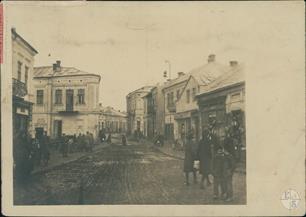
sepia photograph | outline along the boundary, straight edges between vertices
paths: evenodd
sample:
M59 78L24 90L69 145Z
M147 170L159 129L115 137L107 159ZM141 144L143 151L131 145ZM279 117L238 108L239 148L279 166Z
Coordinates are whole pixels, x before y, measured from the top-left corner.
M258 194L266 192L260 186L265 180L256 169L266 167L277 178L277 166L268 160L278 155L276 140L264 140L262 130L271 137L277 129L284 136L288 132L278 129L277 118L269 123L270 134L264 126L268 120L261 113L271 118L270 109L275 109L270 103L282 103L281 97L264 104L270 93L274 96L285 93L266 89L266 82L276 86L278 81L294 83L281 71L294 62L302 59L288 60L288 65L279 67L280 71L279 80L272 81L273 67L293 53L285 44L296 36L293 28L281 29L284 25L291 26L284 18L275 19L273 13L260 16L267 9L260 7L244 12L245 4L234 6L234 2L228 2L223 5L216 2L172 2L102 2L89 4L84 2L48 2L44 3L24 2L11 2L4 6L5 63L7 72L5 83L9 83L7 92L12 100L8 103L11 124L6 125L2 119L2 127L11 130L10 165L13 207L73 205L215 205L215 209L232 205L254 205L254 187L262 190ZM289 206L289 210L301 200L305 192L292 188L297 196ZM277 190L277 203L281 208L284 198L280 196L293 185ZM295 13L303 4L291 5L290 15ZM301 141L300 152L305 160L305 142ZM279 6L277 13L287 10L285 6ZM299 80L302 69L293 79ZM305 185L305 175L300 183ZM276 153L267 156L275 148Z

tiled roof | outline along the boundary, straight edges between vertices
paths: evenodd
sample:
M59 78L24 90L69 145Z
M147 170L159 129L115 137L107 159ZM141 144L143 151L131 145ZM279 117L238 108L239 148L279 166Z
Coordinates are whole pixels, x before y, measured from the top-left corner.
M186 81L191 77L189 76L193 76L199 84L200 85L206 85L227 71L229 67L223 65L216 62L211 62L194 69L182 76L180 76L167 82L163 88L167 88L176 84Z
M190 76L190 74L188 73L170 80L165 83L163 88L165 89L166 88L170 87L174 85L188 80Z
M144 86L140 88L131 92L126 96L128 96L135 93L140 92L149 92L155 87L153 86Z
M245 81L244 72L244 67L242 66L237 66L233 68L230 68L229 66L229 70L220 76L210 83L198 94L196 95L199 95L212 92L232 85L240 83Z
M61 65L61 69L58 71L53 71L53 67L51 66L44 66L40 67L34 67L34 78L43 77L56 77L67 76L86 75L91 75L100 77L100 75L95 74L82 71L73 67L62 67Z
M229 67L218 63L216 62L213 62L206 64L197 68L192 70L190 73L191 76L197 81L199 85L203 86L207 85L223 74L227 72L229 69Z
M113 108L109 106L107 107L103 107L100 109L103 114L105 115L118 116L122 117L126 117L128 115L124 112L118 111Z

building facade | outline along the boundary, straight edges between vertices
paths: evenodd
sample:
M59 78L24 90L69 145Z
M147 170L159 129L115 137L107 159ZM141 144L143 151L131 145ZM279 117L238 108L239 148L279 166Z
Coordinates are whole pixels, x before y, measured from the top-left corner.
M175 122L176 107L176 103L180 96L186 84L189 77L189 75L182 73L184 72L179 72L177 78L170 80L164 84L163 90L164 100L164 125L165 139L168 140L173 140L178 137L178 129L176 120Z
M113 108L109 106L107 107L100 107L99 120L98 126L99 124L99 130L102 130L103 132L112 133L126 133L127 129L127 114L124 112L116 110Z
M32 77L33 77L34 56L38 53L27 41L16 32L16 29L11 29L12 47L12 87L13 103L12 107L13 111L13 127L14 135L17 133L29 133L33 136L32 125L32 106L34 102Z
M245 90L244 69L235 61L231 61L230 66L230 70L226 73L207 86L208 87L196 96L200 114L201 122L201 127L203 130L213 126L214 131L220 139L224 138L226 131L230 129L232 130L233 138L238 138L238 143L245 147L246 143L245 136Z
M144 96L144 103L145 109L144 107L145 115L145 131L144 135L150 139L154 138L158 135L164 135L164 99L162 91L162 86L158 83L148 94Z
M145 126L144 122L145 118L145 104L144 99L143 97L149 93L153 87L154 86L145 86L141 88L134 91L130 93L126 96L127 108L127 116L128 114L127 121L127 130L128 134L131 134L137 132L143 135L144 134Z
M53 138L57 138L63 134L70 135L89 132L93 133L96 137L98 130L99 104L98 106L99 95L100 75L88 73L72 67L62 67L60 61L57 61L53 66L37 67L34 68L34 78L35 102L33 112L33 122L36 134L40 134L44 131Z
M182 142L186 142L186 138L188 134L192 132L198 142L201 138L200 125L200 120L198 106L195 95L202 91L212 82L220 76L228 71L230 67L217 63L215 59L215 55L211 54L213 55L209 55L207 63L189 72L189 78L178 99L176 103L176 110L175 119L178 133L176 138L174 139L178 139Z

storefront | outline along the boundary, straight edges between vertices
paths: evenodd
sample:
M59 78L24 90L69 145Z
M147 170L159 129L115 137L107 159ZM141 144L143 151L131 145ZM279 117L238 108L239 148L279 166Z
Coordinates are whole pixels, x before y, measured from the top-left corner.
M189 111L178 113L175 116L175 121L177 122L178 126L178 139L184 142L185 144L188 134L191 133L192 133L197 142L200 138L199 127L199 121L198 110L191 110L193 111Z
M33 103L26 101L22 98L17 96L13 96L13 128L16 133L24 134L25 133L31 133L29 134L33 133L28 131L32 128L30 128L30 124L32 119L32 107Z

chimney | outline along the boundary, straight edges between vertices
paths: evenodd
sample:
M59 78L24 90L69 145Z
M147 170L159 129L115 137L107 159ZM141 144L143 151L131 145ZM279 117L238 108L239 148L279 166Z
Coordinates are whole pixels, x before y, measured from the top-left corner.
M57 60L56 63L53 64L53 71L57 72L61 71L61 61Z
M238 65L238 61L230 61L230 66L232 67L236 67Z
M214 54L210 54L208 57L208 63L216 61L215 60L215 55Z
M53 71L55 72L57 68L57 64L55 62L53 65Z
M183 72L178 72L177 75L178 73L178 77L180 77L186 74Z

